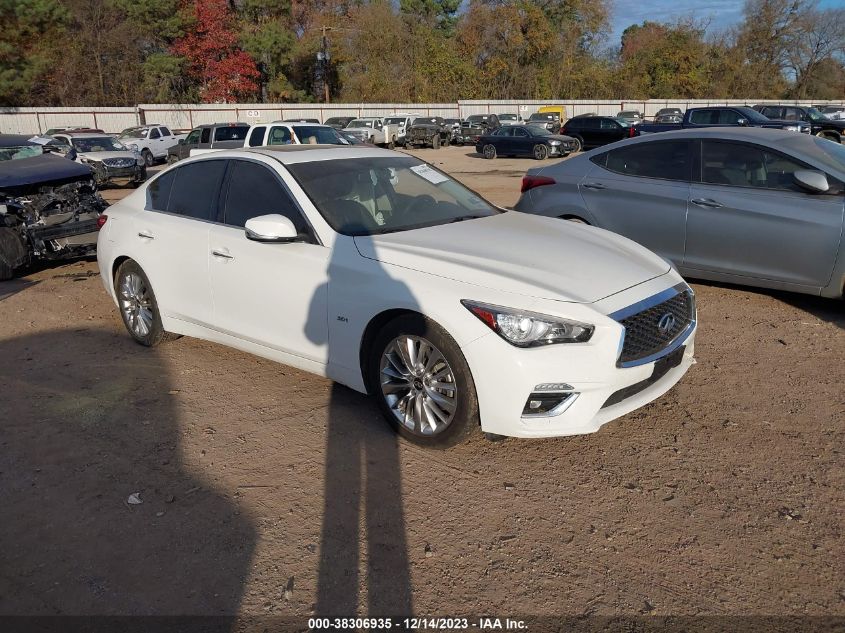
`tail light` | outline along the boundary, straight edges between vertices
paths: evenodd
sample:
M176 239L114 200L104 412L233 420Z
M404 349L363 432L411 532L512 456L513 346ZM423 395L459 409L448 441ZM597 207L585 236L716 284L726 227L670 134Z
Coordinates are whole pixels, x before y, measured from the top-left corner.
M529 190L537 187L556 184L556 182L553 178L545 176L539 176L527 175L523 177L521 187L521 193L524 193Z
M635 127L633 126L632 125L629 129L629 132L628 137L631 138L635 137L636 133Z
M99 216L98 217L96 221L98 230L102 228L106 223L108 216L104 214L103 214Z
M567 133L567 131L565 127L562 127L560 130L560 134L562 135L566 135Z

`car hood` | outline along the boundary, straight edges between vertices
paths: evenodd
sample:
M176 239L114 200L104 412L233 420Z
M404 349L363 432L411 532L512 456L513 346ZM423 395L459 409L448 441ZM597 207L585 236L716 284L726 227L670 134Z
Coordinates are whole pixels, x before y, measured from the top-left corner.
M515 212L506 212L499 215L437 226L380 235L356 236L354 240L360 254L369 259L471 284L537 298L583 303L592 303L668 272L670 267L664 260L630 240L606 231L560 220Z
M345 132L373 132L375 128L363 127L347 127L342 129Z
M88 160L102 161L107 159L111 159L115 158L136 160L135 155L130 151L100 151L96 152L78 152L78 157L83 157Z

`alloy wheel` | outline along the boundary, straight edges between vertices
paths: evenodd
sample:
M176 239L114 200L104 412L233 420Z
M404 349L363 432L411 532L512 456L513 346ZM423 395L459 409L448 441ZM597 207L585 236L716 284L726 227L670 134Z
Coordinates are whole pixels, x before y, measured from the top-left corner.
M383 398L399 424L415 435L423 437L430 437L442 433L454 419L458 400L458 391L453 370L444 355L429 341L422 337L402 335L396 338L385 348L380 361L380 384Z
M127 326L137 337L144 338L150 333L153 325L153 314L151 298L147 285L141 276L134 272L128 272L121 279L119 290L119 300L120 308Z

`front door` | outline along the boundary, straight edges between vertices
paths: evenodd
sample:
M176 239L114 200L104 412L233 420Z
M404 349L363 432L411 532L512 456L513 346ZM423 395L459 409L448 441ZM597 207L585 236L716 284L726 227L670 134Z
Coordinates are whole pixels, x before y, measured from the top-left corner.
M272 167L259 161L231 160L223 199L222 222L210 228L208 260L213 295L215 328L244 340L323 364L328 360L327 296L330 249L317 243L311 230L287 189ZM249 218L269 214L281 214L291 219L303 237L303 242L285 243L263 243L247 239L244 226Z
M823 287L830 280L843 226L843 200L841 184L830 179L833 193L825 195L807 193L792 182L793 171L811 168L791 158L765 147L749 144L713 140L701 142L701 182L691 185L687 229L687 246L684 261L685 268L774 281L808 287Z

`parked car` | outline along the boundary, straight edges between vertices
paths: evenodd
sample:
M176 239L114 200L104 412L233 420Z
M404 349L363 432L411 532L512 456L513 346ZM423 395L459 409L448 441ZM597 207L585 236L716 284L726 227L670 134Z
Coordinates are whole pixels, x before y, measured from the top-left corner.
M640 126L631 125L624 121L611 117L600 117L576 117L566 122L560 131L561 134L573 138L577 144L576 152L586 148L601 146L638 135Z
M383 119L378 117L363 117L351 121L345 129L345 131L354 136L363 142L375 145L382 145L392 149L395 147L398 135L398 128L389 124L385 124Z
M619 112L615 118L619 119L623 121L629 125L638 125L643 122L642 114L638 111L632 110L630 111L623 111Z
M546 124L546 128L553 133L559 133L561 124L568 119L566 107L562 105L549 105L539 107L536 115L545 115L550 114L554 115L555 124L551 125ZM534 119L538 120L542 121L542 119Z
M810 133L835 142L841 142L845 129L845 121L833 120L815 108L811 107L788 105L784 106L778 105L758 105L753 108L768 118L794 122L799 121L806 122L810 127Z
M98 133L102 134L106 132L98 128L91 128L83 126L72 126L70 127L57 127L48 129L44 134L44 136L52 136L55 134L63 132L81 132Z
M497 115L500 123L502 126L515 125L520 125L524 123L524 121L520 114L516 113L501 113Z
M96 248L97 234L106 204L98 194L91 166L73 161L51 152L46 152L35 144L29 156L17 151L14 157L0 162L0 280L9 280L21 269L33 261L64 260L92 254ZM10 147L21 147L19 138L0 135L0 151Z
M572 138L567 136L555 135L541 127L528 125L503 126L495 130L490 134L480 137L476 145L476 151L488 159L493 159L500 155L507 156L530 156L538 160L543 160L549 157L567 156L577 148L577 142Z
M429 146L434 149L439 149L441 145L447 146L451 143L452 130L446 126L443 117L419 117L414 120L407 133L405 139L405 148L410 149L417 147L422 147Z
M588 433L660 396L674 385L692 364L696 316L693 292L664 260L624 237L547 218L533 217L497 208L446 174L412 156L376 148L334 148L301 146L228 151L193 157L158 174L142 188L110 207L97 255L102 280L134 341L153 347L171 333L212 340L330 378L361 392L372 393L389 424L407 439L426 445L456 442L477 429L497 435L540 437Z
M144 159L147 166L151 167L159 160L163 161L167 160L169 150L178 144L180 140L185 139L187 135L175 133L165 126L161 125L145 125L125 129L118 136L118 140L124 144L129 149L138 151Z
M595 112L587 112L585 113L578 114L573 117L573 118L586 117L590 117L597 116L599 115Z
M466 120L462 122L459 137L459 143L465 145L470 144L474 145L481 136L490 132L502 126L496 114L477 114L475 115L470 115Z
M396 143L400 145L405 145L408 131L415 119L421 116L419 113L398 113L395 115L384 118L384 123L388 125L393 126L397 129L396 138Z
M290 123L305 123L320 124L321 122L316 118L288 118L290 119L285 119L281 122Z
M127 185L136 187L147 179L147 169L145 160L137 150L131 150L114 137L103 134L74 132L66 132L53 135L57 141L69 147L66 157L72 160L89 165L92 169L97 186L102 188L108 185Z
M355 117L347 116L341 116L339 117L331 117L325 120L325 124L338 129L342 129L346 127L348 123L355 119Z
M700 108L691 108L687 110L680 124L668 124L644 123L639 126L641 133L649 133L669 131L688 128L725 127L756 127L778 129L783 129L795 132L810 133L810 124L798 121L772 120L749 107L739 106L709 106Z
M556 133L560 132L561 126L561 120L559 114L555 112L537 112L530 115L526 123L528 125L541 127L552 133Z
M233 148L242 147L247 134L250 128L249 124L237 122L226 123L204 124L195 128L183 139L168 149L167 161L171 164L190 156L192 151Z
M64 155L71 149L68 144L62 143L53 137L33 137L29 135L0 134L0 162L10 160L39 156L44 153L51 152Z
M318 144L349 145L350 143L338 130L330 126L310 123L295 123L276 122L256 124L250 127L242 143L242 147L254 147L274 145L305 144Z
M829 118L833 120L840 120L845 119L845 106L837 105L829 105L818 108L820 112Z
M529 170L523 184L524 193L515 208L528 213L578 220L624 235L672 261L683 276L841 298L845 281L845 245L841 240L843 229L845 166L845 147L817 137L782 130L714 127L643 136L600 149L546 168Z
M369 143L361 140L357 137L352 134L347 132L344 130L338 130L339 135L343 138L347 140L352 145L372 145Z
M659 118L665 116L677 116L682 119L683 117L683 112L680 108L674 107L666 107L658 110L655 114L655 121Z
M655 117L655 123L660 124L681 124L683 121L683 116L679 114L663 114Z
M461 144L461 120L457 118L444 118L444 125L450 130L450 144Z

